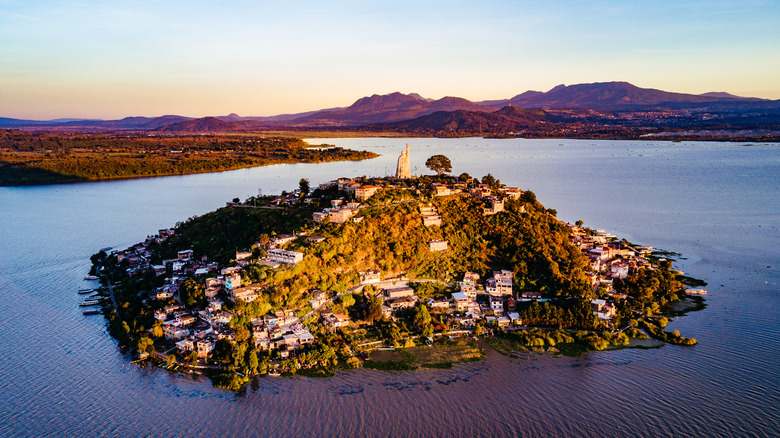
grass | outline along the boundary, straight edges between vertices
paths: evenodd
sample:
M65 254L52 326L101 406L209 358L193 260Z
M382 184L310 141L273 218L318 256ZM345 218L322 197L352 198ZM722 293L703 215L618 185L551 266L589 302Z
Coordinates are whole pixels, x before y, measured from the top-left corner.
M412 370L420 368L428 368L447 369L451 368L457 363L479 361L485 357L485 353L474 341L459 341L439 340L431 346L425 346L394 350L376 350L370 354L371 360L365 362L363 367L373 369L399 371Z

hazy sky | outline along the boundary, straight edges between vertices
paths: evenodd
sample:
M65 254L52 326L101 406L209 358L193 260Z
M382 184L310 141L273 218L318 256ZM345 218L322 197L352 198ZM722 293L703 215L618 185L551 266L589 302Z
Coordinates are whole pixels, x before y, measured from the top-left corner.
M643 87L690 93L717 91L775 99L780 98L780 1L522 1L302 1L182 1L170 0L96 1L0 0L0 117L43 119L63 117L119 118L132 115L153 116L175 114L194 116L237 114L260 116L344 106L365 95L415 91L426 97L460 96L474 101L507 98L529 89L545 91L556 85L621 80Z

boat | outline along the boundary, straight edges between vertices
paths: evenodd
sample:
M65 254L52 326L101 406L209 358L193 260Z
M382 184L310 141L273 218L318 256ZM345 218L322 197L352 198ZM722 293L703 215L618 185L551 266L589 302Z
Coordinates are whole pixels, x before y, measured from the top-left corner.
M91 293L97 290L98 289L79 289L78 294L86 294Z
M84 280L99 280L99 276L89 275L84 277Z
M98 306L102 304L102 301L86 301L84 302L79 304L80 307L87 307L94 306Z
M101 248L100 251L106 252L112 249L114 247L103 247L105 248Z
M86 310L82 312L84 316L85 315L93 315L102 313L101 310Z
M707 291L703 289L688 289L684 291L688 295L706 295L707 293Z

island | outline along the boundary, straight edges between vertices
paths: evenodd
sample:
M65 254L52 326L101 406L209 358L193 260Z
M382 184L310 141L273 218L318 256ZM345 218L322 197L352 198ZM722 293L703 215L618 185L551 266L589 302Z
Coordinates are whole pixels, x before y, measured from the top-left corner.
M396 176L340 178L314 187L303 177L298 187L278 196L251 197L160 231L128 249L93 254L91 271L102 283L84 305L101 306L111 333L138 361L181 372L207 375L216 386L236 390L256 374L330 376L337 370L363 367L387 370L452 367L457 362L482 360L488 347L510 356L525 351L546 351L552 354L578 355L593 350L658 347L664 343L692 346L697 340L664 329L670 318L704 307L702 291L685 289L706 284L672 269L671 254L632 244L605 232L557 220L555 210L543 207L532 191L507 186L489 174L477 179L465 173L452 177L449 158L438 154L426 162L436 175L410 176L408 149L399 156Z
M309 145L299 138L262 133L204 134L129 132L91 133L35 132L30 133L14 130L0 130L0 186L64 183L213 172L282 163L314 163L345 160L360 160L378 157L374 152L351 150L333 146Z

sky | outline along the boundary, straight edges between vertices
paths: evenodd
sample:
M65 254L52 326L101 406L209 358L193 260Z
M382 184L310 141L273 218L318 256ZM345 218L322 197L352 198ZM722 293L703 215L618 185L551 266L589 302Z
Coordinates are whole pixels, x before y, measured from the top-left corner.
M155 116L174 114L196 117L234 113L244 116L264 116L346 106L364 96L398 91L433 98L456 96L475 101L508 98L528 90L546 91L559 84L625 81L641 87L696 94L715 91L780 100L780 1L704 1L554 1L497 0L465 1L268 1L132 0L96 1L0 0L0 116L40 120L71 117L114 119L129 116Z

